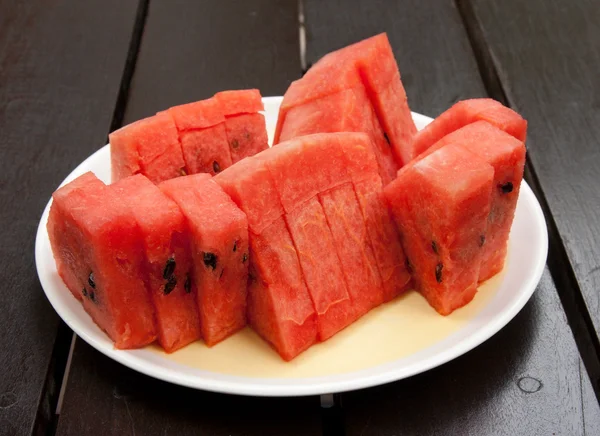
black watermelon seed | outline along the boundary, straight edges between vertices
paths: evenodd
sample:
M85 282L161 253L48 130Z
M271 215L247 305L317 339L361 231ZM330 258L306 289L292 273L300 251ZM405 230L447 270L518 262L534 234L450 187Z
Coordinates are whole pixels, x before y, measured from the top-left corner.
M85 297L89 296L88 295L86 288L84 287L82 290L82 295Z
M243 255L242 262L245 263L248 259L248 253L244 253Z
M203 259L205 266L210 267L214 270L216 269L217 265L217 257L214 253L206 252L203 255Z
M389 145L390 145L390 141L388 136L387 133L384 132L384 137L386 141L388 144Z
M168 295L173 291L177 284L177 280L175 276L171 276L168 280L164 287L164 289L163 291L165 295Z
M248 140L250 140L250 136L251 137L249 132L246 131L245 134L245 138Z
M504 193L509 193L513 191L513 186L512 182L506 182L506 183L499 185L498 186L500 190Z
M438 263L435 270L436 281L439 283L442 283L442 275L443 265L442 263Z
M231 144L232 148L237 149L239 147L239 143L237 139L233 139L231 142Z
M163 274L163 279L167 280L171 278L173 275L176 267L176 263L173 257L170 257L166 262L165 269L164 267Z
M237 248L237 241L238 240L234 241L233 250L233 252L236 252Z
M486 239L485 235L481 235L479 241L479 247L482 247L484 244Z
M221 170L220 166L217 161L213 161L213 169L215 173L219 173Z
M438 250L437 245L435 241L432 241L431 244L432 249L435 254L438 254Z
M410 262L408 258L407 258L405 263L407 271L410 273L408 274L412 274L413 270L412 272L412 267Z
M187 294L189 294L191 291L191 279L189 273L186 278L186 280L184 284L184 289Z
M88 284L94 289L96 288L96 284L95 284L93 272L90 272L89 276L88 277Z
M95 303L96 301L95 293L94 291L90 291L89 296L90 300Z

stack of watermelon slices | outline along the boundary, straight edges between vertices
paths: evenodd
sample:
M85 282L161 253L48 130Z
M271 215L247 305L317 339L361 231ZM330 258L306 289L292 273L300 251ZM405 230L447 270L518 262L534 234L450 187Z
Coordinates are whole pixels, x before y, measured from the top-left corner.
M250 275L248 317L251 326L288 361L317 341L324 341L375 307L405 291L411 284L398 236L381 196L382 185L372 143L365 133L333 133L309 135L293 139L240 162L219 174L215 179L248 217L250 248Z
M397 169L410 160L408 148L416 131L395 59L386 34L380 34L326 55L320 60L300 79L292 83L285 95L280 109L274 143L313 133L342 132L363 132L368 134L373 143L379 169L379 173L384 185L394 179Z
M174 107L155 115L125 126L109 135L111 154L112 180L115 181L134 174L143 174L155 183L188 174L205 173L216 174L239 160L268 148L264 115L258 112L264 110L259 90L252 89L219 92L212 98Z
M507 252L507 244L522 180L526 154L524 142L486 121L480 120L451 131L462 124L445 113L432 123L431 133L438 129L451 132L432 145L398 172L398 178L385 188L384 192L403 239L403 244L412 267L416 286L439 313L446 315L470 302L476 293L478 284L490 278L503 268ZM509 123L518 124L522 118L502 105L498 109ZM526 136L523 129L521 137Z
M382 34L329 54L290 87L281 106L274 147L268 148L261 98L258 90L224 91L209 99L172 108L123 128L110 135L113 185L107 186L89 172L55 192L47 227L59 275L95 322L113 339L117 348L137 348L156 341L169 353L201 338L209 346L215 345L248 323L288 361L317 342L327 340L376 306L391 300L414 285L440 314L446 315L470 302L480 283L502 270L523 174L527 123L517 113L490 99L460 101L417 134L387 36Z
M173 179L158 187L142 175L131 176L107 187L91 173L87 173L54 192L47 227L58 271L67 286L100 328L106 332L118 348L135 348L145 346L156 339L167 352L172 352L202 337L207 345L213 345L245 326L248 244L246 217L209 175L201 174Z

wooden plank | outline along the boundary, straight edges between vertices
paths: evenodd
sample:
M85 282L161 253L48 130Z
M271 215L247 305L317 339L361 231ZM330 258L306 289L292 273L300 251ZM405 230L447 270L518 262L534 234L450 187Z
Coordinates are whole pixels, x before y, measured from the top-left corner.
M182 387L153 379L131 370L102 355L78 338L75 349L68 387L58 428L57 435L81 435L101 433L107 435L179 435L313 435L322 434L319 414L308 411L319 411L318 397L310 397L291 399L280 399L245 397L211 393Z
M490 51L493 64L508 101L529 120L528 153L556 226L556 250L566 250L565 257L557 260L557 270L551 265L553 275L573 275L575 280L559 284L559 290L570 297L581 289L596 335L600 335L600 235L598 231L600 212L600 156L598 145L600 138L600 96L598 92L600 64L600 8L597 1L583 0L575 3L564 0L549 2L538 0L523 2L512 0L497 2L475 0L469 3L482 36ZM585 317L585 308L575 308L573 318Z
M552 281L546 274L536 294L521 314L489 342L455 361L428 373L387 386L342 395L345 430L348 435L411 434L582 434L587 430L591 434L598 431L599 408L593 397L593 387L585 372L581 372L581 360ZM395 52L412 109L431 116L439 114L457 100L485 95L489 87L482 80L459 12L452 1L435 0L352 2L306 0L304 9L307 32L307 60L312 63L329 51L361 38L383 31L387 32ZM523 392L534 389L540 379L542 388L534 393Z
M469 353L436 369L412 378L382 387L344 395L343 406L345 411L348 436L359 435L365 436L390 434L449 435L477 434L486 435L583 435L600 433L598 405L588 390L590 383L576 350L574 340L569 330L550 276L546 272L534 296L517 317L495 336Z
M220 90L242 88L259 88L263 96L282 95L292 81L299 77L301 71L296 2L287 0L228 0L216 2L209 0L191 2L186 0L151 1L147 25L141 47L138 64L132 84L125 120L129 122L150 115L174 105L209 97Z
M230 88L257 87L266 95L281 94L292 80L300 75L296 2L259 0L255 1L187 1L151 2L137 60L125 117L127 123L176 104L207 97L220 90ZM192 390L164 383L136 373L105 358L79 339L74 352L57 434L62 435L91 434L99 428L105 435L154 434L266 435L271 434L309 435L321 433L320 407L317 397L293 399L266 399L230 396Z
M0 276L3 290L0 294L0 306L3 310L0 325L0 435L45 433L52 419L71 337L70 331L64 325L58 335L59 319L44 296L36 274L33 249L38 220L53 190L76 165L93 151L104 144L116 101L137 6L136 2L106 1L54 1L52 5L40 0L21 2L2 0L0 6L0 157L3 167L0 177L0 225L3 231Z

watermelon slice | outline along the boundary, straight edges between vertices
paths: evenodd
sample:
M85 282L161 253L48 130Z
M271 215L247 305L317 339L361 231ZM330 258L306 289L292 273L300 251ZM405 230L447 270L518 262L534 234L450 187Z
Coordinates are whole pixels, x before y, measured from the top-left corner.
M184 218L176 204L162 193L159 188L142 175L137 175L120 180L109 187L119 194L123 203L129 205L141 232L146 264L147 284L155 309L158 331L158 341L165 350L170 353L200 338L200 328L196 298L196 290L192 288L192 262Z
M386 183L393 178L397 168L406 162L406 150L416 130L407 102L395 59L386 35L381 34L326 55L309 70L303 78L293 83L285 94L280 110L274 143L291 138L293 134L302 133L332 132L339 128L361 129L371 135L376 147L382 180ZM315 124L315 111L322 114L319 121ZM287 122L292 123L292 127L286 127ZM300 109L304 104L309 107Z
M250 231L250 276L247 314L249 323L258 334L271 344L284 360L289 361L315 343L317 339L317 319L313 304L303 279L297 253L283 218L279 218L273 222L258 235Z
M256 156L244 159L221 173L214 179L246 214L248 218L250 245L250 274L248 302L248 322L258 334L271 344L285 360L290 360L312 345L317 340L317 320L313 304L302 275L297 253L283 217L284 212L274 183L264 161Z
M409 158L413 159L448 134L478 120L486 121L513 136L524 143L526 139L527 122L516 112L496 101L488 98L481 98L461 101L457 103L438 117L415 136L411 144Z
M319 339L323 341L332 336L355 320L359 314L355 311L347 289L339 258L334 243L323 209L316 197L300 205L296 210L287 212L285 216L286 222L299 257L301 269L318 317Z
M194 261L195 283L197 290L202 336L207 346L212 346L239 330L247 323L245 318L248 271L248 237L246 217L208 174L198 174L165 181L159 185L163 192L177 203L186 219L192 240L192 254Z
M215 174L230 166L232 162L224 124L225 118L221 110L220 103L212 98L173 107L167 111L176 124L186 166L187 174L206 173Z
M187 171L189 174L208 173L215 175L231 165L232 161L227 138L227 134L224 123L212 127L204 129L184 132L180 132L180 137L182 149L185 157Z
M506 256L508 239L515 211L524 169L526 151L524 143L514 137L485 121L477 121L459 129L447 135L411 162L417 162L432 153L449 144L458 143L490 164L494 169L494 189L492 193L492 201L483 251L483 258L480 272L479 281L487 280L503 268Z
M355 315L358 318L383 302L383 292L381 278L371 244L368 238L364 219L352 184L349 183L319 194L319 200L324 210L342 268L349 294L353 303Z
M245 157L254 155L268 148L268 141L264 116L258 112L264 110L262 99L260 93L257 89L250 89L248 90L237 90L218 92L214 97L226 119L225 124L227 137L230 149L231 158L233 163L237 162Z
M237 162L248 156L254 155L268 148L268 140L264 115L257 113L252 114L245 114L228 117L225 123L227 137L230 149L231 157L233 163Z
M403 244L412 269L417 288L440 314L446 315L468 303L476 293L490 208L494 170L488 163L456 143L442 148L399 174L397 179L383 190L402 235Z
M111 158L112 181L116 181L128 176L140 173L148 177L152 182L156 183L185 174L185 164L178 136L177 129L173 120L168 114L163 112L125 126L109 135Z
M383 299L387 302L411 288L411 275L408 269L404 252L400 242L400 237L382 195L382 182L378 175L374 174L369 177L354 182L354 188L359 202L369 238L381 277L383 289Z
M73 294L81 300L84 308L100 328L105 331L114 342L116 347L124 349L142 347L154 341L157 335L153 307L145 285L142 265L144 256L140 246L142 238L139 228L128 206L121 201L118 194L107 187L91 173L86 173L55 192L47 226L54 256L57 261L59 273Z

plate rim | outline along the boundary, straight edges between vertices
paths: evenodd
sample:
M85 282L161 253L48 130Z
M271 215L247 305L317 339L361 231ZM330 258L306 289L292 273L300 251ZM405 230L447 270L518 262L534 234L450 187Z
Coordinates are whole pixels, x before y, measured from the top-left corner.
M512 304L488 322L485 327L426 359L419 364L409 365L408 370L402 367L394 369L394 364L397 360L346 373L314 377L290 378L264 378L246 377L210 372L211 378L181 374L136 355L145 350L117 350L98 341L88 329L82 328L69 315L69 309L61 304L51 291L47 290L42 279L43 249L47 237L46 224L52 197L46 204L38 225L35 243L35 258L37 275L45 295L56 312L75 334L104 355L136 371L151 377L182 386L209 391L230 394L266 397L286 397L315 395L344 392L380 385L410 377L444 364L466 353L491 338L515 317L529 300L535 291L544 271L548 252L548 238L546 221L540 205L529 185L523 179L520 195L525 197L531 208L533 222L540 228L541 244L538 248L541 254L536 260L533 273L529 275L521 287L522 291L517 298L511 299ZM90 155L72 171L68 175L59 186L63 185L79 175L86 166L100 153L106 153L107 144ZM280 104L282 97L263 97L264 104ZM412 112L413 118L427 123L433 121L430 117ZM380 367L390 367L381 372L355 376L362 372L370 371ZM444 342L447 338L432 345L432 347ZM347 380L334 380L337 378L350 378Z

